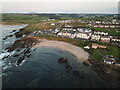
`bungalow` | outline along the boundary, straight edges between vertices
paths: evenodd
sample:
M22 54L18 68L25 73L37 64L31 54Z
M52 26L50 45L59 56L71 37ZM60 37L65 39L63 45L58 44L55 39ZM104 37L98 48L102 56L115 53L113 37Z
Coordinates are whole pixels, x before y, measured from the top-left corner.
M96 49L97 49L97 44L93 43L92 44L91 48Z
M93 42L91 48L95 49L100 48L106 49L107 47L103 45L99 45L94 43Z
M113 55L106 55L105 57L104 55L103 62L104 62L108 64L115 64L116 62L114 58L113 59Z
M90 47L89 46L85 46L84 49L90 49Z

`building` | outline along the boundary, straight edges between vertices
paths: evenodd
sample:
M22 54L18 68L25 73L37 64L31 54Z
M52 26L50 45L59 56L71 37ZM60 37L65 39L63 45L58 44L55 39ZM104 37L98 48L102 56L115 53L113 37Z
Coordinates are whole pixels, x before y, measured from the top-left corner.
M94 33L91 37L91 40L95 41L99 41L101 36L99 35L94 35Z
M80 33L80 32L76 34L76 38L78 38L89 39L91 36L91 34L83 32L84 33Z
M108 64L115 64L116 62L114 58L113 59L113 55L107 55L103 57L103 62L107 63Z
M120 36L119 35L115 35L113 36L112 34L112 37L111 42L114 43L120 43Z
M91 48L95 49L100 48L106 49L107 47L103 45L99 45L94 43L93 42Z
M53 26L56 24L54 23L49 24Z
M89 46L85 46L84 49L90 49L90 47Z
M103 42L110 43L111 39L110 36L101 36L101 37L100 41Z

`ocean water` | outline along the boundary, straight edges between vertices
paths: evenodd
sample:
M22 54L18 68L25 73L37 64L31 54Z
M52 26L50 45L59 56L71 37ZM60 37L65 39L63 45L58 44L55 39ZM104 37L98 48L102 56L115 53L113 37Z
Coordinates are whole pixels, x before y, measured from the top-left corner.
M83 65L78 58L71 53L67 51L58 48L50 47L37 47L36 50L31 52L31 56L25 59L21 66L16 66L15 63L18 59L20 57L12 57L12 55L18 53L19 52L14 51L10 53L8 53L4 51L5 54L7 54L11 55L7 59L3 60L0 61L0 66L2 66L2 74L1 72L2 78L2 87L5 88L87 88L112 87L108 82L106 82L101 78L100 78L98 74L91 70L91 68ZM3 34L2 33L2 38L6 36L7 35L9 35L12 30L19 30L19 29L24 26L3 26L2 30ZM64 57L68 59L68 64L72 66L72 69L70 73L66 72L66 64L60 64L58 61L59 58L61 58ZM2 50L3 50L8 46L12 44L17 39L13 36L6 40L2 41ZM84 75L84 78L75 76L74 77L73 72L74 70L78 70L80 73L80 75ZM3 44L7 42L10 42L4 45Z

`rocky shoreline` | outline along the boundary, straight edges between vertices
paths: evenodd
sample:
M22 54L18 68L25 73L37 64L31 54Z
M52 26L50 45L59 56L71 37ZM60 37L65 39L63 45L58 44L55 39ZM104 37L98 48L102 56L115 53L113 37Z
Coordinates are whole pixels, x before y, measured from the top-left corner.
M5 51L10 52L16 51L17 52L21 52L18 54L13 54L13 57L18 57L20 58L16 61L16 65L19 66L20 66L21 63L29 57L31 56L31 51L34 51L36 49L31 47L33 46L39 42L39 39L35 37L26 37L24 38L19 39L21 40L17 40L14 42L15 43L11 45L5 49ZM5 59L4 56L2 60Z
M88 61L90 64L91 69L96 72L99 76L109 83L112 83L113 87L120 88L119 84L120 86L120 67L119 66L107 64L98 60L92 59L94 58L89 57Z
M10 52L15 51L20 52L22 48L24 50L20 53L24 55L22 56L16 61L16 65L18 66L27 58L31 56L32 47L37 44L39 44L39 42L41 42L39 38L37 37L33 37L27 36L31 33L29 32L25 32L24 29L23 27L19 32L17 32L14 34L16 38L22 38L18 40L17 40L12 44L14 45L11 45L5 49L5 51ZM84 65L88 66L94 71L101 77L109 83L110 82L112 82L114 87L119 87L120 89L119 83L120 85L120 68L119 66L111 65L105 63L94 59L89 56L89 59L83 62ZM66 65L66 71L70 72L68 71L72 68L68 65ZM2 39L4 39L4 40L9 37L11 37L14 35L12 34L8 36ZM74 75L78 75L76 71L74 71L73 75L74 73ZM18 57L20 54L17 55L17 54L12 57ZM23 37L23 35L25 35L28 37ZM15 32L15 31L16 30L12 31ZM7 57L8 56L4 57L7 58Z
M36 50L31 47L33 46L39 42L39 39L35 37L32 37L28 36L30 32L26 32L25 33L24 28L21 28L19 31L15 30L11 31L9 36L8 34L7 36L2 39L5 40L11 37L15 36L17 40L11 45L7 47L3 50L0 58L3 60L4 60L10 57L10 56L14 58L16 57L20 57L19 58L16 62L17 67L18 66L26 59L31 56L31 51L34 50Z
M89 57L89 59L85 61L83 61L83 64L90 67L93 71L94 71L101 77L108 82L111 82L112 81L115 87L119 87L120 81L119 82L120 78L120 75L119 77L120 73L120 68L119 66L111 65L105 63L97 60L95 60ZM31 53L30 55L31 49L32 47L40 42L39 38L35 37L25 37L27 38L22 38L19 40L15 41L15 43L11 46L5 49L9 51L7 52L11 52L15 50L22 49L20 48L24 49L22 53L25 54L17 60L16 64L19 66L25 58L30 57ZM67 69L69 69L69 68L66 64Z

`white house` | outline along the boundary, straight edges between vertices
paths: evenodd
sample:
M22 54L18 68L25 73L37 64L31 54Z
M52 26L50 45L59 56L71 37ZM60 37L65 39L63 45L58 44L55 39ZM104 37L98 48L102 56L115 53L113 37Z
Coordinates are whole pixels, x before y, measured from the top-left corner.
M98 41L100 40L100 35L92 35L91 38L91 40Z
M77 33L76 35L76 39L77 38L89 39L90 37L91 36L87 33Z
M110 43L110 37L108 36L102 36L100 41Z
M49 24L53 26L56 24L54 23Z

